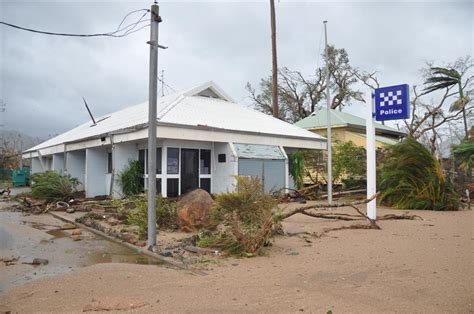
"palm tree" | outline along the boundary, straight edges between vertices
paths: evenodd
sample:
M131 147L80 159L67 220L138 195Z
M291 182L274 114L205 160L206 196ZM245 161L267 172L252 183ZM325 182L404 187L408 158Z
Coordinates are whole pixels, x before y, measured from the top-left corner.
M465 137L467 138L469 134L468 131L467 120L465 108L470 101L469 97L464 95L464 88L462 82L462 75L455 69L451 68L435 67L430 67L430 77L427 78L424 84L427 85L423 90L425 94L427 94L439 90L452 87L457 85L459 90L459 98L450 106L450 111L462 110L465 133Z
M460 163L461 167L468 172L472 172L472 166L474 162L474 139L470 140L466 138L463 142L457 145L453 145L453 153L455 157Z

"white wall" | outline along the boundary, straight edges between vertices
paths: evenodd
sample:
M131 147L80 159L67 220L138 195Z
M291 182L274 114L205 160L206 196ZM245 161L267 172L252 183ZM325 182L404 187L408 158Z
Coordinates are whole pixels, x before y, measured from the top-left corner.
M229 143L215 143L214 147L212 165L212 171L211 169L212 177L211 182L212 188L212 192L215 193L229 192L234 190L235 186L235 180L234 176L238 174L238 160L232 151ZM218 163L218 154L226 154L226 163Z
M107 195L106 184L107 158L107 152L106 148L102 147L96 148L90 148L86 149L85 183L86 197L92 197L100 195Z
M66 157L66 168L67 166L66 172L72 177L78 179L81 184L77 187L79 191L80 190L84 190L85 180L86 153L85 150L73 151L67 152Z
M52 162L51 169L56 172L62 174L64 173L64 153L59 153L57 154L53 154L52 157Z
M52 156L43 156L42 159L44 167L45 168L44 171L48 171L52 170Z
M41 163L39 159L39 157L34 157L32 158L31 159L31 174L42 172L44 171L41 165Z
M137 146L134 141L133 143L122 143L114 144L113 153L114 182L112 194L113 197L116 198L122 197L122 189L120 185L119 179L119 175L122 171L128 167L129 161L134 160L138 160L138 151ZM109 185L110 183L111 177L109 180Z

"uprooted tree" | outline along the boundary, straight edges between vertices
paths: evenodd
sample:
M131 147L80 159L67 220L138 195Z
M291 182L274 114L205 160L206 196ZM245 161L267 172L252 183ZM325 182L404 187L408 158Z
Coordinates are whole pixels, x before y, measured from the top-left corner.
M344 229L380 229L376 222L365 215L356 205L368 203L377 196L377 194L366 200L348 203L330 204L321 203L299 207L289 211L282 211L277 209L277 202L269 195L264 193L259 178L237 177L236 191L232 192L219 194L216 198L211 214L211 218L217 229L211 232L205 233L198 241L197 246L215 248L233 255L257 255L265 245L269 243L271 237L280 229L280 222L296 214L302 214L315 218L348 221L368 221L368 224L359 223L323 231L326 232ZM333 208L331 209L350 206L355 210L355 214L331 212L322 212L318 210ZM388 215L377 218L381 220L388 219L414 219L420 217L409 215Z

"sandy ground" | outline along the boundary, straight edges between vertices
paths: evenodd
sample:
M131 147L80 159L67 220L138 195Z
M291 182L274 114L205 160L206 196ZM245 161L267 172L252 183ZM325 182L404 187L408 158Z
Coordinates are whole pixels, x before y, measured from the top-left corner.
M39 279L12 289L0 295L0 310L25 313L34 312L78 312L101 309L125 309L129 311L146 313L155 312L211 313L222 312L265 312L280 313L303 312L326 313L329 309L336 313L376 313L384 312L467 313L473 312L474 290L474 211L446 212L412 211L425 220L379 221L382 230L344 230L331 232L321 238L297 236L289 237L278 236L266 256L256 258L224 259L209 264L207 274L203 276L157 266L122 264L99 264L86 267L65 275ZM347 223L323 221L303 216L293 216L284 226L289 229L303 228L308 231L320 231L325 228L339 226ZM378 214L401 213L393 210L381 209ZM337 211L351 212L351 208Z

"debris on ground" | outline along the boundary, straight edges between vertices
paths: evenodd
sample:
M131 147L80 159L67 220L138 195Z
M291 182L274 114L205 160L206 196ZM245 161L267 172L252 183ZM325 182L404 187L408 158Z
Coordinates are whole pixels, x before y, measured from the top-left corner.
M101 300L94 300L83 308L83 312L100 311L128 311L146 306L149 304L141 299L135 299L113 298L106 298Z
M0 190L0 195L4 195L9 196L11 192L11 191L10 187L8 187L5 189Z
M38 266L36 265L47 265L49 263L48 259L40 258L34 258L32 262L24 262L21 264L26 264Z
M61 226L60 230L70 230L78 228L75 226L77 225L75 225L71 223L65 223L65 224Z
M2 257L1 256L0 261L4 262L5 266L8 266L15 265L18 260L19 260L19 256L15 257Z
M78 229L73 231L72 231L71 235L73 236L77 236L82 234L82 231Z
M216 197L216 203L206 190L197 189L186 194L178 200L157 198L157 228L162 235L158 246L161 250L157 252L161 256L178 259L187 266L199 263L201 258L231 255L248 256L258 255L264 247L271 245L271 240L275 235L298 236L310 245L312 238L318 238L332 231L348 229L380 229L376 222L370 219L355 206L373 200L376 195L371 198L353 202L343 202L331 205L323 204L303 205L288 211L275 211L277 203L271 195L262 193L258 182L241 179L240 186L235 193L224 193ZM147 199L145 195L139 195L119 200L105 197L87 198L75 197L60 201L37 200L28 195L23 195L14 198L19 204L19 210L27 214L40 214L53 211L67 219L99 231L107 235L139 247L146 247L147 213ZM295 214L301 214L322 219L339 220L357 223L363 221L369 222L330 229L315 233L296 228L283 229L281 221ZM82 233L74 223L65 223L58 230L68 230L67 234L75 241L83 240ZM288 190L285 200L305 203L304 191ZM419 216L405 214L399 215L388 215L376 218L379 220L400 219L419 219ZM345 206L351 207L355 210L354 214L325 210ZM178 232L179 227L182 231L195 233L190 235ZM313 187L307 190L315 191L318 187Z

